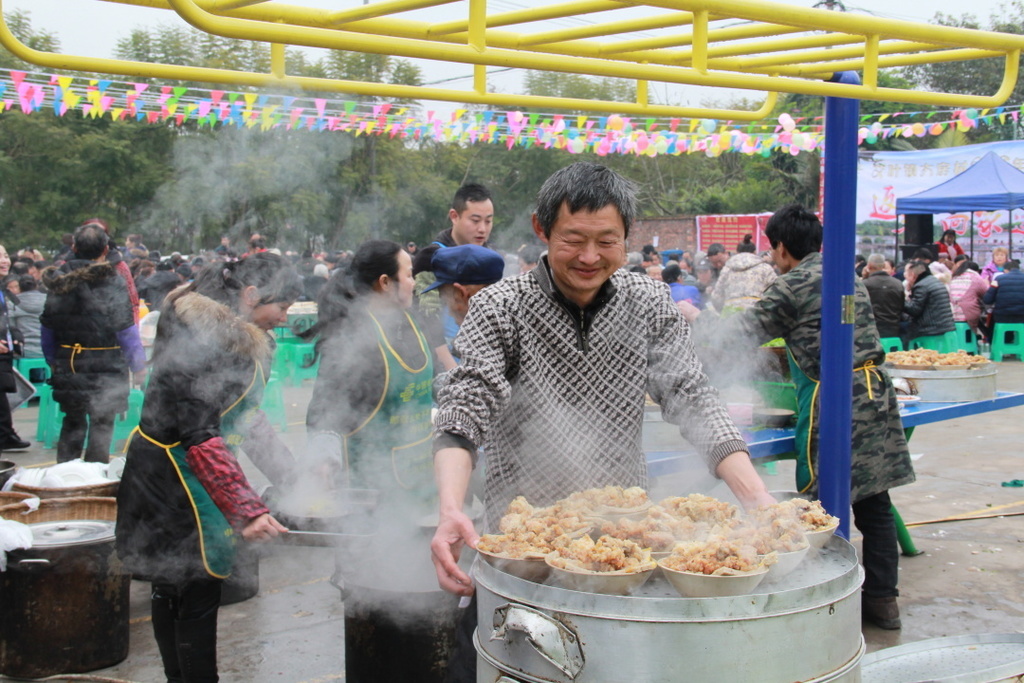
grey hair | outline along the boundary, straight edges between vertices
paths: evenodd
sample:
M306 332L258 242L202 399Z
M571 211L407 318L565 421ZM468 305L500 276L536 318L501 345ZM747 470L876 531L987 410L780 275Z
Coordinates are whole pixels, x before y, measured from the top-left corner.
M866 265L873 270L881 270L885 268L885 258L882 254L874 253L868 256L866 260Z
M561 169L550 176L544 183L537 195L536 218L546 237L550 237L553 228L563 204L567 205L568 211L573 214L580 211L595 212L611 205L616 208L622 219L627 237L637 214L637 185L606 167L588 162L578 162Z
M627 266L641 265L643 260L643 256L641 252L632 251L627 253Z

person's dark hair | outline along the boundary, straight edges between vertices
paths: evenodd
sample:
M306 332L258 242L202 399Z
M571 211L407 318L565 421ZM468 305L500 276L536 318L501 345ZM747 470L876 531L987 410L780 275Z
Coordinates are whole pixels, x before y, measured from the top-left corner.
M541 246L530 244L522 246L518 253L518 257L528 264L535 264L539 263L543 250Z
M180 289L184 293L194 291L224 304L234 311L238 311L239 295L246 287L255 286L260 296L257 305L295 301L303 291L302 283L297 273L282 257L268 252L259 252L239 261L209 264L200 271L192 282Z
M725 246L720 243L712 243L708 248L706 255L708 257L714 256L726 252Z
M753 237L750 233L743 236L743 241L736 246L736 253L756 253L756 247L753 241Z
M682 275L682 271L679 265L675 264L671 264L664 267L662 271L661 276L664 282L669 284L678 282Z
M186 281L191 279L193 275L191 267L183 264L175 268L175 272Z
M9 273L20 277L27 274L29 269L32 264L31 262L27 264L23 261L16 261L10 266Z
M35 290L38 288L38 282L30 275L23 275L18 278L19 285L22 293Z
M972 264L973 264L977 270L977 265L967 259L966 255L961 255L963 258L958 257L959 260L955 262L956 264L952 274L954 278L962 274L971 268Z
M946 229L942 234L943 241L946 237L951 236L956 237L956 231L952 229Z
M935 260L936 255L930 247L925 246L917 249L912 256L913 260L920 260L925 259L929 261L929 262Z
M645 267L641 265L634 265L629 267L629 272L644 274L647 272Z
M821 223L816 215L799 204L790 204L776 211L769 219L765 229L765 234L774 249L781 243L794 258L802 259L809 254L819 252L821 248L823 236L823 231Z
M250 239L249 244L250 249L257 250L266 248L265 240L261 237L258 237Z
M322 341L351 318L356 308L361 306L363 298L370 293L382 274L395 279L398 273L398 256L403 250L400 244L389 240L370 240L360 245L347 268L335 271L323 286L317 297L318 322L298 336L309 340L319 335L318 348Z
M968 259L968 257L964 254L958 254L953 260L954 263L957 264L963 261L969 260Z
M94 260L102 256L108 245L109 238L102 226L95 222L91 222L78 227L74 233L73 250L76 256L82 259Z
M642 253L646 255L654 254L658 254L656 247L652 244L647 244L642 247Z
M981 266L975 261L972 260L968 262L968 268L980 274L981 272Z
M493 200L491 193L484 185L477 183L465 183L456 191L450 207L460 214L465 211L466 207L469 202L482 202L488 200Z
M928 262L914 259L905 266L904 271L905 274L912 273L920 279L931 275L931 273Z
M1020 269L1020 261L1015 259L1014 260L1010 260L1005 263L1004 267L1004 271L1011 271Z
M637 214L637 185L605 166L588 162L577 162L555 172L542 185L537 198L536 217L546 237L550 236L562 206L566 204L569 213L574 214L580 211L595 212L609 206L614 206L621 217L627 237Z

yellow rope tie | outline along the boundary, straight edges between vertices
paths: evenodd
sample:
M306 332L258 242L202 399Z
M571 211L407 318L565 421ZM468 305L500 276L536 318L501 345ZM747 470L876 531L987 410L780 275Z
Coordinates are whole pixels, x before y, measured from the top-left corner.
M867 386L869 398L873 401L875 397L872 386L872 374L880 383L881 377L873 361L868 360L863 366L854 369L855 372L863 371L865 374L865 379Z
M72 374L76 374L74 363L75 356L82 351L105 350L111 350L120 349L120 346L104 347L84 347L79 343L72 345L60 345L61 348L70 348L72 351L69 361L70 367Z

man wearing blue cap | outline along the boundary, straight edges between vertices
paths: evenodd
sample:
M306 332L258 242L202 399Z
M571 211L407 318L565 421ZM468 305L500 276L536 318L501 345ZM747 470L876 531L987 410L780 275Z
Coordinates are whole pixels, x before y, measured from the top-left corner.
M438 288L441 300L457 323L461 325L468 311L470 298L483 288L500 280L505 266L504 260L496 251L474 244L469 244L436 250L430 262L436 280L424 289L424 293Z

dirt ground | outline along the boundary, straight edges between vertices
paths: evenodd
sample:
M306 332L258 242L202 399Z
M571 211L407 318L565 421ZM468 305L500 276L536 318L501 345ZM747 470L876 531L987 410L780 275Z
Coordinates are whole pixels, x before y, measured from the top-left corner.
M1024 479L1022 444L1024 407L918 427L911 441L918 482L892 491L894 502L908 526L920 555L900 558L902 631L885 631L866 625L863 630L869 651L942 636L1024 632L1024 598L1021 591L1024 556L1024 526L1017 516L1024 512L1024 488L1002 486L1003 482ZM337 590L328 582L334 564L330 549L276 546L263 550L258 597L220 609L220 667L223 681L303 683L344 680L343 606ZM148 585L135 580L132 586L130 652L125 662L91 674L98 680L150 683L164 680L149 623ZM303 387L286 387L285 397L290 425L282 437L297 452L305 446L303 419L312 384L308 380ZM1000 364L999 389L1024 392L1024 364L1013 360ZM35 443L28 451L3 454L24 467L52 464L55 452ZM780 462L761 470L771 489L792 489L792 462ZM35 435L36 408L30 405L15 412L16 428L28 439ZM682 480L669 477L655 483L655 490L678 491ZM982 515L989 517L964 522L952 518Z

